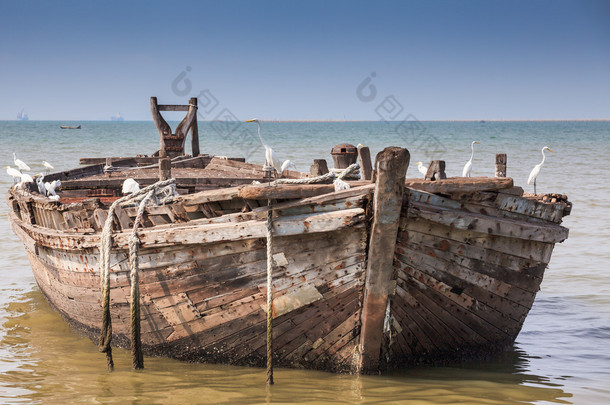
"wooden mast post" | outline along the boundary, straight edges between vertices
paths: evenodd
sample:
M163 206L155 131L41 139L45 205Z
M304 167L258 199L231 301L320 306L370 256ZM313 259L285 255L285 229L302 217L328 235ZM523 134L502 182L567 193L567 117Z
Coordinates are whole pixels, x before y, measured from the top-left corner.
M380 354L383 336L383 327L390 290L392 286L394 254L405 185L406 172L410 161L410 155L407 149L396 147L388 147L377 155L375 164L376 180L373 205L373 220L370 236L363 306L361 318L360 349L361 356L358 366L360 372L376 372L379 368Z
M191 98L188 105L164 105L158 104L156 97L151 97L151 112L153 120L160 134L160 145L159 156L172 158L177 156L184 155L184 149L187 132L191 129L193 152L194 157L199 154L199 145L197 125L196 119L197 115L197 98ZM180 122L176 128L175 133L172 133L171 127L161 115L160 111L186 111L187 113L184 119Z

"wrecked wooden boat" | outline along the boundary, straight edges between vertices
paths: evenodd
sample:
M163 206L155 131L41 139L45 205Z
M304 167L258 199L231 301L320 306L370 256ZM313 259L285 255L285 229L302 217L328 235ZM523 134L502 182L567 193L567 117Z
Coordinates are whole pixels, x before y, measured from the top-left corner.
M332 183L324 184L285 184L273 182L263 167L241 161L204 155L189 157L174 149L160 151L159 156L106 161L46 176L45 181L60 180L59 202L39 194L32 183L10 189L7 196L10 226L24 243L37 283L48 301L76 331L97 339L102 323L99 263L101 235L110 204L121 196L121 185L129 177L146 187L171 174L178 194L161 204L147 205L137 231L142 344L145 353L191 361L260 366L266 362L267 214L272 212L273 302L273 359L278 366L345 372L371 372L409 365L481 357L512 345L534 300L555 244L567 238L568 230L559 224L572 206L563 195L527 195L508 178L455 178L431 180L404 178L410 158L407 149L387 148L377 156L372 180L345 180L351 188L337 191ZM112 216L113 230L110 257L110 295L113 344L127 348L130 343L130 288L128 246L138 207L118 205ZM287 178L308 179L313 175L289 171Z

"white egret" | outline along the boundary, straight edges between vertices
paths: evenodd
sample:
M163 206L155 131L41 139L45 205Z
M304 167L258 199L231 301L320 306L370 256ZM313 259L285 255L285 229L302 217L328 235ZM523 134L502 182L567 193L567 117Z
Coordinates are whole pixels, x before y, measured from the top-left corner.
M542 157L543 155L542 161L533 168L528 178L527 184L529 185L533 180L534 186L534 194L536 194L536 179L544 163L546 157L544 152L546 148L546 150L548 150L553 153L553 151L547 146L546 146L541 149Z
M20 185L21 185L25 184L23 183L34 182L34 180L29 174L23 173L22 172L21 177Z
M46 169L47 173L51 170L55 168L52 165L46 161L42 161L42 163Z
M296 171L297 169L293 162L290 160L286 160L282 163L281 167L281 171L282 173L286 170L291 170Z
M279 174L281 171L281 162L274 153L272 148L267 145L264 141L261 134L261 126L258 118L245 121L246 123L253 122L257 123L258 129L258 135L262 144L265 149L265 166L273 166Z
M47 194L50 198L57 195L55 191L57 187L61 186L61 181L57 180L52 181L54 182L48 183L50 182L46 182L44 183L47 193Z
M463 169L462 177L471 177L470 175L472 167L472 163L474 154L474 144L479 144L481 143L477 141L473 141L471 144L471 155L470 159L465 165Z
M418 171L425 176L427 173L427 169L423 164L423 162L419 161L421 162L417 162Z
M17 179L21 180L21 175L22 175L20 171L16 169L9 166L6 166L3 168L7 169L7 174L8 174L13 177L13 181L16 182Z
M31 168L21 160L16 158L16 152L14 152L14 163L18 168L21 171L25 170L30 172Z
M43 196L45 196L47 195L46 190L44 183L44 176L41 174L39 174L36 179L36 182L39 193Z
M130 194L136 192L140 190L139 184L132 178L127 178L123 183L122 188L122 192L125 196L125 194Z

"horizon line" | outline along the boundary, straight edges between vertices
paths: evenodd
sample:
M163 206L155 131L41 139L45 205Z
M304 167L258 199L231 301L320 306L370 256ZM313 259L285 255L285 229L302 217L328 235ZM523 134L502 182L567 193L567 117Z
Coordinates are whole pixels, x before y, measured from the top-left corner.
M558 118L556 119L439 119L407 120L407 122L471 122L475 123L498 122L610 122L610 118L591 118L581 119L583 118L569 119ZM389 122L394 123L403 121L371 120L321 119L258 119L263 122L288 123L347 123L370 122ZM125 122L152 122L152 119L148 120L126 119L120 121L109 119L68 119L64 120L48 119L31 119L27 120L9 119L4 120L0 119L0 122L112 122L116 123ZM232 121L216 120L197 120L197 122L245 122L241 120ZM179 120L169 120L172 121L181 121Z

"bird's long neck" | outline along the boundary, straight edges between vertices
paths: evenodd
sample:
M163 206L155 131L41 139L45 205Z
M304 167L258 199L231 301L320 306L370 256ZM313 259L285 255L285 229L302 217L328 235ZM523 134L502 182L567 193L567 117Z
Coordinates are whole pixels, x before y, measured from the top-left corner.
M544 147L541 151L543 157L541 162L540 165L542 165L545 161L546 155L545 157L544 149Z
M471 143L471 156L470 160L472 160L474 155L474 143Z
M262 144L266 147L266 145L262 137L261 132L261 126L259 122L257 120L258 131L258 135Z

